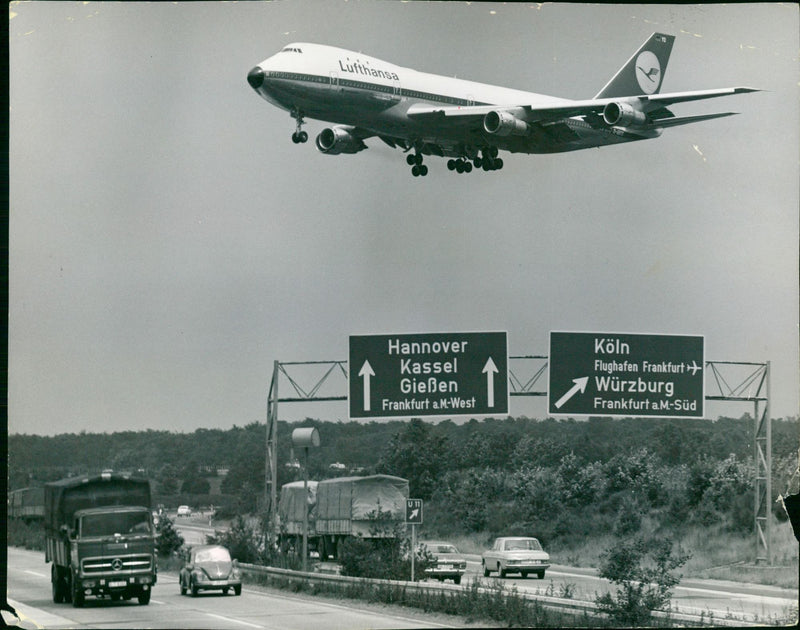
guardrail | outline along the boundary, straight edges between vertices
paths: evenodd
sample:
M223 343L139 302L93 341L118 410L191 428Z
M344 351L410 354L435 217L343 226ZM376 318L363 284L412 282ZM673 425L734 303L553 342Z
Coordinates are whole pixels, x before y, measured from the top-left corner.
M468 586L440 583L416 582L355 577L313 572L305 572L243 563L239 563L240 569L257 574L304 581L311 585L322 582L344 584L380 585L397 587L409 592L451 592L455 594L464 591ZM602 617L608 616L593 602L561 598L519 591L515 595L531 601L536 601L544 608L563 613L579 616L586 614ZM658 619L669 619L674 623L700 626L739 627L758 627L764 625L754 622L749 622L742 619L728 619L716 618L710 615L701 615L682 613L675 611L653 611L652 616ZM496 589L480 585L477 590L482 593L493 593Z

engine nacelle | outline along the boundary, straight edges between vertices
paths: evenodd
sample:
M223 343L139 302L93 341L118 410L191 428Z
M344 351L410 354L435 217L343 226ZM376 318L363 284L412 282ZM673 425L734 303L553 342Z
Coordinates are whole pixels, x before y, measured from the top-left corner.
M523 136L528 134L529 130L528 124L507 111L499 111L495 110L488 113L484 116L483 124L484 128L487 133L504 137L511 135Z
M344 127L324 128L317 136L315 142L319 151L325 154L336 155L344 153L349 154L356 153L367 148L363 140L352 135L348 129Z
M617 126L626 127L639 125L647 123L647 116L628 102L610 102L603 109L603 118L606 124L610 126Z

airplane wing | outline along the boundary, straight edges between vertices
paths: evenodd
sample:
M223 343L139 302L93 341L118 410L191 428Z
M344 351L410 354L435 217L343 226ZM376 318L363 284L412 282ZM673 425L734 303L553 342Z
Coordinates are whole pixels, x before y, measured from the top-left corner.
M665 107L678 103L758 91L760 89L745 87L729 88L612 98L595 99L578 101L565 100L560 102L541 104L458 106L439 106L416 104L409 108L407 115L413 119L435 119L457 125L476 121L491 112L504 111L529 124L552 121L577 116L601 115L605 107L612 103L626 103L643 113L661 111L663 118L639 127L658 127L689 123L733 114L729 113L681 118L675 118Z

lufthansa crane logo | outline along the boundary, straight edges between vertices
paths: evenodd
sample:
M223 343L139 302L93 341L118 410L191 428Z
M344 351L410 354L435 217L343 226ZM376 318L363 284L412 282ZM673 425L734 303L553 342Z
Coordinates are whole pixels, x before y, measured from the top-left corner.
M661 81L661 70L659 61L655 54L650 51L644 51L638 57L635 63L637 81L644 94L653 94L659 89Z
M115 558L111 563L111 567L113 571L118 571L122 570L123 566L123 563L121 559L117 558Z

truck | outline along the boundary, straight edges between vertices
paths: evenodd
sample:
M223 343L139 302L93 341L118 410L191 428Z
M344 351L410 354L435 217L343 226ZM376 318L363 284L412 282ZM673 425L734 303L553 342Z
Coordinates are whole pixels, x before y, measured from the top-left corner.
M95 476L76 476L44 484L44 516L46 547L45 561L50 562L53 603L71 602L74 607L82 607L87 596L108 597L113 600L137 598L141 605L149 604L152 588L157 582L157 561L151 503L150 480L121 473L104 472Z
M294 481L282 485L278 507L278 543L281 549L285 550L292 546L296 551L301 548L304 523L304 510L308 515L308 542L310 551L317 550L317 539L315 526L316 506L316 494L318 482L308 480L306 490L304 481Z
M8 515L9 519L17 519L29 522L37 521L41 522L44 516L44 490L43 486L35 486L11 491L8 496Z
M330 556L337 558L340 544L346 537L374 538L394 537L397 525L404 522L406 500L409 495L409 481L403 478L387 475L373 475L360 477L342 477L323 480L318 483L316 490L316 504L314 514L316 546L323 561Z

